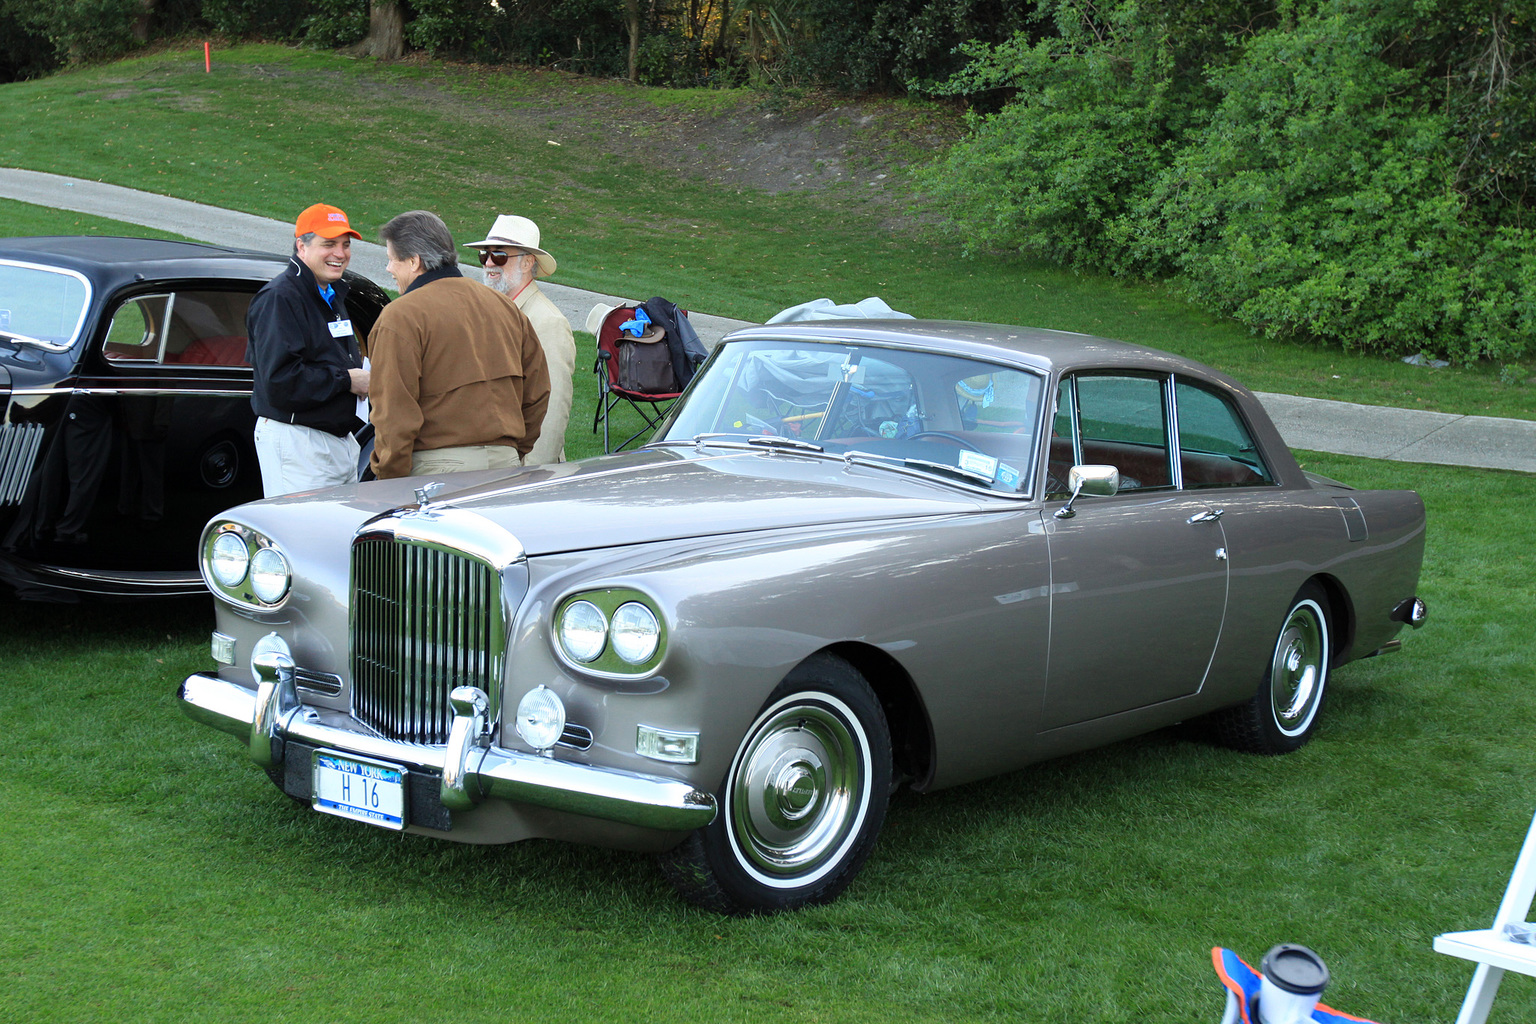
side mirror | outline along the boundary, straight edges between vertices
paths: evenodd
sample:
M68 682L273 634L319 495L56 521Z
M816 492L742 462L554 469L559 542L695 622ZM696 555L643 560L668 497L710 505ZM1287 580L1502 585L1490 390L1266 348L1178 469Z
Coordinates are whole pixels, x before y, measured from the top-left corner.
M1073 505L1081 493L1096 496L1113 496L1118 492L1120 477L1117 467L1108 465L1079 465L1071 467L1067 481L1072 492L1067 504L1053 514L1059 519L1067 519L1076 515Z

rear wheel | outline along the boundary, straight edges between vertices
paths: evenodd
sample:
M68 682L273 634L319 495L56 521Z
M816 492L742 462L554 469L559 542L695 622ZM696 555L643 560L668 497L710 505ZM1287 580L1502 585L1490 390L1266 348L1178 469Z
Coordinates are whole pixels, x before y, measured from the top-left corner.
M1310 582L1299 592L1282 622L1266 674L1255 696L1245 704L1217 713L1212 720L1220 741L1233 748L1260 754L1285 754L1305 746L1315 731L1326 696L1332 652L1328 599L1320 587Z
M865 680L846 661L819 655L796 669L772 694L742 740L720 792L720 811L715 821L660 857L662 869L685 899L727 915L772 912L832 900L851 882L874 845L886 811L892 770L889 734L882 707Z

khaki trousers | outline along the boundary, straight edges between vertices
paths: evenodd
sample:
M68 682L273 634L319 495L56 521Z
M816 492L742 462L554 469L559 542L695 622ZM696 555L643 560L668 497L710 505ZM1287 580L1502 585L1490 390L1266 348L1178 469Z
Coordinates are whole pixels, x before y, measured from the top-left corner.
M412 476L432 475L436 474L519 467L522 463L520 455L516 447L497 445L453 447L415 451L412 456Z

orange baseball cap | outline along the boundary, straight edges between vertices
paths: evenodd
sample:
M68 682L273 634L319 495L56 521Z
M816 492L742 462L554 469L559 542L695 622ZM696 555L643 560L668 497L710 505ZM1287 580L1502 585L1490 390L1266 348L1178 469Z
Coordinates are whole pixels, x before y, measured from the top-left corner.
M295 238L311 233L327 239L337 238L346 235L361 239L360 234L350 227L346 214L338 208L324 204L316 204L307 208L298 216L295 227Z

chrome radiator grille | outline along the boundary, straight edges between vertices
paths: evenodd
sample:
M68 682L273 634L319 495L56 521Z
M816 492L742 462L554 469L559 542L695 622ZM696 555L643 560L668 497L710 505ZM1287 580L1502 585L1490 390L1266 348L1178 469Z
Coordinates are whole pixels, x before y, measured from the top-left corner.
M411 539L370 537L354 540L352 551L351 655L353 716L391 739L431 744L446 743L452 717L448 695L457 686L476 686L494 698L499 694L506 635L500 575L490 564L440 545Z
M44 428L38 423L0 424L0 505L18 504L24 495L42 437Z

